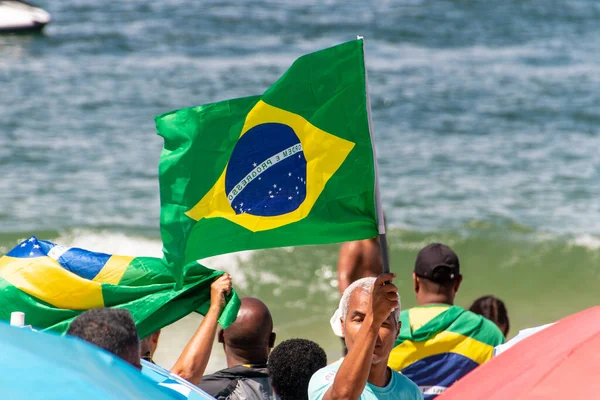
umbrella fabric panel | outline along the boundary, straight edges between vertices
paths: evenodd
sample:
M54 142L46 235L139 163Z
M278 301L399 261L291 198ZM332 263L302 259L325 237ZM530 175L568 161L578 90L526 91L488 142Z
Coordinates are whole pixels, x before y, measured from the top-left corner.
M449 389L437 399L444 400L473 400L478 399L501 400L509 399L524 400L595 398L600 391L600 312L600 305L565 318L553 325L523 340L502 354L476 369Z
M173 400L175 397L169 395L161 388L141 374L135 368L118 358L96 347L75 338L63 337L0 324L0 385L2 398L58 400L80 399L93 400L121 400L149 398L160 400Z
M161 385L161 386L178 393L181 394L180 398L191 400L214 400L214 398L196 386L156 364L154 364L145 360L141 360L142 368L142 374Z

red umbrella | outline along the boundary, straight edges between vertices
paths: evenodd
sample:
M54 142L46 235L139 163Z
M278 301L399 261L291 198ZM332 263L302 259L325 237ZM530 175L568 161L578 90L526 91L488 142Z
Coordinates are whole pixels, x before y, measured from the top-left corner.
M600 305L564 318L551 326L525 339L506 351L473 371L437 398L439 400L508 400L583 399L600 398Z

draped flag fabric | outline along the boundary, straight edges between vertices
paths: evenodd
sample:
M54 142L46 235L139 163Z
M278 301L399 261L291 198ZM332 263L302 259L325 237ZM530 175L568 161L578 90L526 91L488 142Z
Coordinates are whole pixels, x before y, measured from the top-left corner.
M157 132L165 141L159 167L161 199L161 231L166 259L172 265L183 265L205 257L242 250L298 245L330 243L375 237L378 233L375 199L375 174L372 143L368 117L363 41L360 39L300 57L282 77L261 96L248 97L179 110L156 117Z
M177 289L175 279L162 260L157 258L120 256L92 252L77 248L67 248L32 237L17 246L0 259L0 320L9 320L12 311L25 312L27 323L39 329L49 329L60 332L65 332L71 320L85 310L100 307L124 308L131 311L141 338L195 311L205 314L210 306L210 284L221 272L208 269L194 262L183 270L182 285ZM235 320L239 306L238 296L234 293L218 321L225 327Z
M401 312L400 316L401 328L399 336L390 355L388 366L406 376L419 386L426 400L432 399L443 392L451 385L481 364L492 358L495 346L504 343L504 337L498 327L492 322L481 316L456 306L432 305L412 308Z

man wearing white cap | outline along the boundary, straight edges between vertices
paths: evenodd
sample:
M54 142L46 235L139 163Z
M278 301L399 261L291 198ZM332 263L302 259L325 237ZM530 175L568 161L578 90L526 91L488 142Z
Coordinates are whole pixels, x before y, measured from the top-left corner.
M387 367L387 362L400 328L399 323L400 301L397 287L391 282L396 274L383 274L375 278L363 278L352 283L344 292L338 309L331 320L332 327L336 335L345 337L348 353L345 358L316 372L310 380L308 394L310 400L352 399L373 400L371 399L422 400L422 396L418 387L409 379Z

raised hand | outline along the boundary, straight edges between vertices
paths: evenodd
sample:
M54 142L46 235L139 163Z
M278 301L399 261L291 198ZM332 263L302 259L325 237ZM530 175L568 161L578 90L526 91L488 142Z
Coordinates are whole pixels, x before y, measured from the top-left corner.
M216 308L220 311L225 307L226 301L226 296L231 292L232 286L232 278L229 274L225 273L219 277L211 284L210 307L212 308Z
M375 281L371 292L369 310L372 314L373 322L377 326L381 325L398 306L398 288L391 282L397 275L393 273L380 274Z

